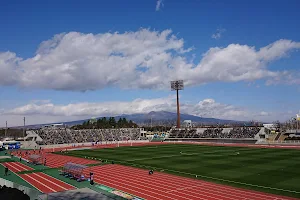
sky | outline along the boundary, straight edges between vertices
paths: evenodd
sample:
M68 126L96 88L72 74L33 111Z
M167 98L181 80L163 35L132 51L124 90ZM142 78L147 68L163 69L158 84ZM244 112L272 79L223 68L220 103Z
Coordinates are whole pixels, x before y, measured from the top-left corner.
M300 25L300 2L296 0L282 1L254 0L248 1L230 0L226 1L208 0L190 0L186 1L174 0L115 0L105 1L99 0L29 1L3 0L0 7L0 126L4 127L7 120L9 126L23 125L23 116L28 124L50 123L124 114L145 113L152 111L176 111L176 93L170 90L170 80L183 80L185 88L180 93L181 112L198 116L238 120L252 120L270 122L277 120L284 122L299 113L300 107Z

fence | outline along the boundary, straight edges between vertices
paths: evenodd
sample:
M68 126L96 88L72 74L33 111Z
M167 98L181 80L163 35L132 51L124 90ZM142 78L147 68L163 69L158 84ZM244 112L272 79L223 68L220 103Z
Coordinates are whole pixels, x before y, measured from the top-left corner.
M272 144L293 144L300 145L300 140L285 140L283 141L268 141L265 143Z
M91 146L92 143L96 143L94 142L88 142L84 143L75 143L61 144L45 145L39 145L42 149L46 149L59 148L73 147L75 145L77 147L82 147ZM111 144L115 144L132 143L147 143L150 141L148 140L129 140L127 141L101 141L98 145L102 144L103 145L107 144L107 145Z
M2 186L4 185L8 187L15 188L22 191L29 196L31 200L37 200L39 195L41 194L40 192L34 189L29 188L25 186L18 184L2 178L0 178L0 185Z

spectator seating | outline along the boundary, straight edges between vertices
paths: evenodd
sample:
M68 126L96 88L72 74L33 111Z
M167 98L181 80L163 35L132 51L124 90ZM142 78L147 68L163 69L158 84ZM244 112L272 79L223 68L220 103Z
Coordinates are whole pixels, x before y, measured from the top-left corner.
M259 127L235 127L233 128L213 128L185 129L171 129L169 136L169 138L236 138L241 138L239 139L246 138L254 138L255 135L259 132L261 128Z
M40 136L43 140L42 142L38 142L38 144L43 145L59 144L74 143L96 142L105 141L115 141L134 140L138 140L142 139L141 136L141 129L137 128L132 128L110 129L90 129L76 130L61 128L44 128L37 130L32 130Z

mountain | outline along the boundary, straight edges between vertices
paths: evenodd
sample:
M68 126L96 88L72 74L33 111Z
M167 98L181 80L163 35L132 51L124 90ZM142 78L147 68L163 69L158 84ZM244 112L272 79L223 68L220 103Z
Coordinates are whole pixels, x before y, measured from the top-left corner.
M114 117L117 119L121 117L125 117L126 119L131 120L138 124L147 123L160 122L175 122L177 118L177 113L170 112L164 111L152 111L152 112L141 114L124 115ZM180 114L180 117L181 121L187 120L191 120L193 122L198 123L211 124L215 124L220 123L218 124L238 123L244 123L240 121L238 121L221 119L211 118L205 118L187 114Z
M127 120L131 120L136 123L140 125L150 125L152 121L152 125L156 125L169 124L167 125L175 124L177 118L177 114L172 112L162 111L153 111L148 113L132 114L128 115L124 114L123 115L115 116L116 121L120 119L118 118L126 118ZM190 120L195 123L201 123L209 125L216 124L238 124L236 123L243 124L248 122L230 120L213 118L205 118L187 114L181 114L180 117L181 121L188 120ZM72 126L76 125L81 124L85 121L90 120L88 119L83 119L85 120L80 120L65 122L59 122L57 123L62 123L67 125L68 126ZM38 124L36 125L28 125L27 128L39 128L48 124ZM17 128L22 128L21 126L19 127L14 127ZM100 117L96 119L103 118L101 117Z

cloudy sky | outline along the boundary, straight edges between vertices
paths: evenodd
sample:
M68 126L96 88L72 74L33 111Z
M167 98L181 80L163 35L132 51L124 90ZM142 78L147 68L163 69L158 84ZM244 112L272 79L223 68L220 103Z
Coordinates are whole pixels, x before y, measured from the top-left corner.
M241 120L285 121L300 111L300 37L298 24L300 17L298 1L276 1L271 4L267 1L252 1L245 4L240 1L232 0L226 3L207 0L172 1L168 0L130 1L115 0L109 1L53 1L45 3L38 1L12 1L4 0L0 6L0 128L7 120L9 126L21 125L25 115L28 124L60 122L102 116L107 116L165 110L176 111L175 93L170 90L170 80L184 79L185 88L180 94L182 112L199 116Z

